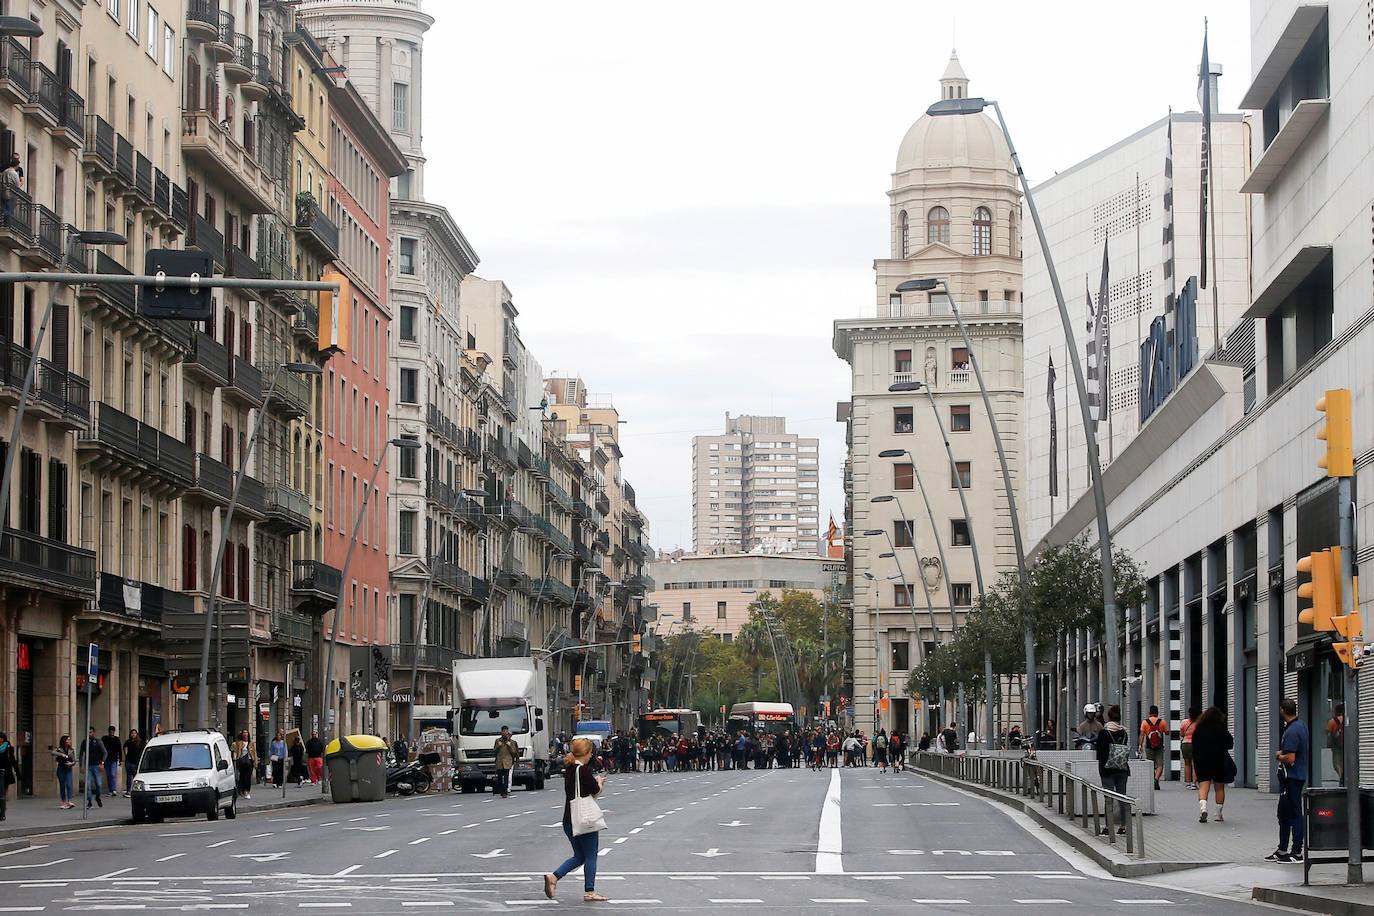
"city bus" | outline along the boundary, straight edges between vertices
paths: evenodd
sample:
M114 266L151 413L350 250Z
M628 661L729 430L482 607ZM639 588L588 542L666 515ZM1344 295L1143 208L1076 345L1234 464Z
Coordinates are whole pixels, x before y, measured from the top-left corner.
M727 729L732 735L744 730L751 730L757 733L781 734L786 731L796 729L796 719L793 705L785 703L751 702L734 704L731 708Z
M662 738L670 737L675 739L681 736L691 737L698 734L702 729L700 712L688 709L656 709L639 716L638 737L643 741L656 734Z

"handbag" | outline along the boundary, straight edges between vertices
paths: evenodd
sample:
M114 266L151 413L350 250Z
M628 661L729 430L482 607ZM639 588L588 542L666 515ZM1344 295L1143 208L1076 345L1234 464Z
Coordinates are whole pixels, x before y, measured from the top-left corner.
M1127 743L1114 741L1110 744L1106 762L1102 765L1105 770L1115 772L1128 772L1130 768L1129 762L1130 756L1130 750Z
M580 770L582 765L580 763L574 774L575 798L569 801L570 809L571 831L575 837L604 830L606 826L604 815L594 797L582 795L580 787Z
M1221 782L1225 784L1230 784L1234 782L1238 774L1237 766L1232 756L1228 753L1224 758L1222 779Z

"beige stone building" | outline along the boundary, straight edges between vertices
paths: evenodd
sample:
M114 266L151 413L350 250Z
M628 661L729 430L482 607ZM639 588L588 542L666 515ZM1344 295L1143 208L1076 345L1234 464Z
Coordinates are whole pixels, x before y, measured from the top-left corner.
M665 635L688 628L712 632L729 643L748 620L750 604L766 591L778 599L784 591L803 591L825 602L832 584L831 568L838 562L821 557L796 553L788 554L735 553L716 555L664 555L650 563L649 572L657 587L647 600L659 608L654 632Z
M724 434L694 437L692 461L693 539L696 554L718 554L753 551L817 553L819 542L818 517L818 438L804 438L787 431L784 417L752 416L727 417Z
M972 606L979 591L971 543L977 544L985 586L1016 564L1010 514L990 427L950 304L940 293L897 294L896 286L911 277L944 279L958 303L989 390L1016 486L1022 454L1020 198L1008 148L990 116L919 117L901 142L890 193L891 253L875 261L877 305L874 316L836 320L833 349L852 369L852 396L840 412L847 422L848 470L846 475L854 622L854 691L859 725L906 729L929 727L934 698L907 697L907 675L929 646L949 637L954 621ZM942 98L967 96L969 80L953 56L940 83ZM966 519L939 428L946 430L970 508ZM890 384L923 381L935 404L923 392L891 394ZM870 699L881 687L891 698L890 710L880 715ZM930 590L933 614L927 608L921 578ZM903 449L901 458L883 458L881 451ZM934 518L934 531L924 505L922 487ZM923 714L915 714L915 701L923 701Z

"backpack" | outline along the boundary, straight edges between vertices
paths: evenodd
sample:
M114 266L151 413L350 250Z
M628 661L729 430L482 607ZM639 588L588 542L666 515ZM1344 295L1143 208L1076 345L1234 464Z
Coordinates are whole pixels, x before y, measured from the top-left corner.
M1130 748L1128 743L1124 738L1124 731L1122 741L1111 740L1107 759L1102 768L1108 771L1120 772L1129 771Z
M1156 718L1153 722L1147 721L1150 726L1151 731L1147 734L1146 743L1148 748L1152 750L1162 749L1164 745L1164 733L1159 726L1163 725L1162 720Z
M875 746L881 750L887 748L887 737L880 735L875 740Z

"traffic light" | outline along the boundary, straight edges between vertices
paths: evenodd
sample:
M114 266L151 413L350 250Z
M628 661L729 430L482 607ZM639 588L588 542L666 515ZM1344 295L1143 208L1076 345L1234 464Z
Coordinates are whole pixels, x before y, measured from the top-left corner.
M208 287L191 288L184 286L169 287L146 286L138 288L138 310L140 315L151 320L170 320L203 321L213 317L214 304ZM195 249L153 249L147 251L145 257L145 274L151 276L162 275L179 277L197 276L212 280L214 271L211 254Z
M574 721L580 721L581 717L582 711L580 706L574 706L573 711L573 717Z
M1300 611L1298 622L1312 626L1315 631L1332 631L1336 629L1333 618L1339 614L1342 606L1341 596L1340 547L1332 547L1298 559L1297 570L1311 575L1311 581L1298 586L1298 598L1312 601L1311 607Z
M640 654L642 651L642 638L640 634L633 634L631 637L631 651L636 654Z
M582 675L578 674L574 674L574 685L573 687L574 691L580 692L582 689Z
M1359 660L1363 653L1363 643L1362 624L1358 598L1358 577L1352 577L1352 612L1348 615L1333 616L1331 620L1334 629L1345 641L1334 643L1333 648L1340 660L1349 667L1357 668Z
M349 351L352 330L349 325L351 312L352 293L350 281L346 275L334 270L328 270L321 277L321 281L338 284L338 294L328 290L318 292L318 303L319 325L317 329L317 346L320 351Z
M1328 477L1353 477L1354 467L1351 395L1350 389L1333 389L1327 391L1323 397L1317 401L1316 409L1325 414L1325 424L1317 431L1317 439L1326 442L1326 452L1318 459L1318 466L1325 469Z

